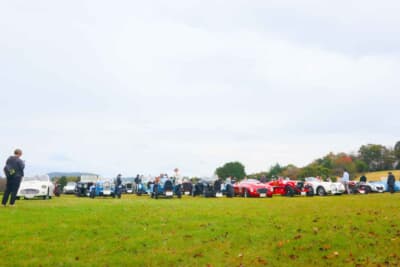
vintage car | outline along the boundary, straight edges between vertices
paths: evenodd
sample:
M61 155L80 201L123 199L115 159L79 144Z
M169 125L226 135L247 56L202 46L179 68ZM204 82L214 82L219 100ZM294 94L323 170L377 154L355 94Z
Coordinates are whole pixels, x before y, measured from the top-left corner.
M161 178L161 180L153 185L153 189L151 193L151 197L157 199L161 197L172 198L173 198L174 194L174 186L171 180L167 178ZM181 195L178 195L178 197L181 197Z
M76 182L68 182L63 188L63 193L66 194L74 194L76 189Z
M79 197L84 197L89 196L90 192L89 190L92 186L92 185L96 183L92 182L77 182L76 186L75 195Z
M379 188L382 188L383 186L383 192L388 192L388 187L387 183L385 179L382 179L382 181L377 181L369 182L369 184L377 186L379 186ZM397 192L400 191L400 181L395 181L395 185L394 189L396 193Z
M267 184L263 183L262 184L259 180L253 179L247 179L239 182L236 182L233 186L234 190L234 194L239 196L246 197L272 197L273 193L273 187Z
M223 197L224 195L224 194L221 181L217 179L218 180L211 181L207 181L204 185L204 196L207 197Z
M303 195L306 196L313 196L314 194L312 187L308 184L302 181L291 180L280 178L266 183L269 185L273 188L273 194L285 196Z
M44 199L50 199L54 194L54 185L51 181L49 176L47 175L36 175L38 176L28 177L24 177L21 182L17 195L18 198L32 199L36 197L40 197Z
M182 185L181 189L183 194L186 195L192 195L193 188L193 184L189 181L184 181L182 184Z
M122 189L122 193L131 194L135 193L135 189L136 187L134 182L134 178L132 177L123 177L122 180L122 184L123 188Z
M351 193L355 193L366 194L374 192L378 193L382 193L385 192L385 186L380 182L376 183L372 182L362 182L350 181L349 184L349 186Z
M344 193L345 192L345 188L343 184L338 182L334 182L322 181L321 179L314 177L307 177L309 178L305 178L306 185L310 186L310 187L315 195L324 196L328 194L335 195L340 195Z
M367 183L371 188L371 192L378 193L384 193L385 191L385 186L383 184L371 182L367 182Z
M99 196L109 196L114 197L115 195L115 185L113 179L103 179L105 180L100 180L96 182L96 195Z

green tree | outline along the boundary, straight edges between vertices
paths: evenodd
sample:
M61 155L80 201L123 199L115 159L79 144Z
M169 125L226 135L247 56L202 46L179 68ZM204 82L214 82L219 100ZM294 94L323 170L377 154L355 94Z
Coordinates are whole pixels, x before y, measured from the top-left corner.
M394 154L397 159L400 160L400 141L399 141L395 144L394 149Z
M370 171L375 171L382 170L384 169L383 156L385 152L386 148L384 146L375 144L367 144L369 145L364 145L360 147L359 151L359 155L360 159L364 161L368 166Z
M357 173L358 172L367 172L369 168L367 164L367 162L366 164L363 160L357 159L359 160L355 160L355 165Z
M61 189L63 189L65 185L66 185L68 181L66 176L62 176L58 181L58 182L60 185Z
M312 163L303 168L299 171L299 177L305 178L308 177L313 177L320 176L324 178L328 177L330 174L331 170L323 166L316 163Z
M243 179L246 175L245 170L245 168L243 164L239 162L227 162L229 163L225 163L222 167L217 168L215 172L216 175L221 178L225 178L229 176L235 177L239 179Z
M298 175L299 177L300 169L295 166L296 165L290 164L284 167L282 172L282 176L291 178L292 179L297 179Z
M271 166L269 172L268 172L271 177L278 176L282 174L283 168L278 164L280 163L277 163L273 166Z

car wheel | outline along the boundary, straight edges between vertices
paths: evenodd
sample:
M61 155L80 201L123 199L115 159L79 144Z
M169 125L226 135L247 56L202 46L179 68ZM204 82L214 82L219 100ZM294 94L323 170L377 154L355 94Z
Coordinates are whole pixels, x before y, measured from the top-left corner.
M43 199L46 200L50 199L49 190L48 188L47 195L43 196Z
M314 196L314 189L310 186L309 188L308 186L308 190L306 194L306 195L311 197Z
M289 197L293 197L294 196L294 192L293 188L289 187L291 186L286 186L285 189L285 195Z
M366 186L365 189L365 194L367 194L371 193L372 190L371 189L369 186Z
M325 196L326 194L326 192L324 188L322 187L318 187L317 190L317 194L320 196Z

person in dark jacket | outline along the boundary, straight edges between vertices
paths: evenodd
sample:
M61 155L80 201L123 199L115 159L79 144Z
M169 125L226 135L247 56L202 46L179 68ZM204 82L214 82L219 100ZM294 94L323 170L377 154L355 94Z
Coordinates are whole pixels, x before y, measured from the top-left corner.
M24 172L25 164L20 158L22 155L22 150L17 148L14 152L14 156L10 156L7 160L4 169L7 181L6 189L3 196L2 201L2 206L6 207L10 194L11 196L9 204L12 206L14 205L19 187L23 176L24 176Z
M388 189L389 192L393 193L396 191L394 190L395 184L395 176L391 173L393 172L389 172L388 175L387 181Z
M122 178L121 180L122 175L120 174L118 174L115 182L115 195L119 198L121 198L122 184Z
M366 178L365 174L362 174L361 178L360 176L360 182L365 183L367 182L367 176Z

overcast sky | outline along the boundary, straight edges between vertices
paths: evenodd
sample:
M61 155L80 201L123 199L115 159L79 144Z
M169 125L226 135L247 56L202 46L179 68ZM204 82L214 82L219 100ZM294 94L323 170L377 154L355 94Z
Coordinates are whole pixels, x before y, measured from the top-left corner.
M177 166L183 175L211 176L216 168L229 161L242 161L248 173L268 170L274 163L302 166L330 152L355 152L363 144L376 143L392 147L400 138L400 1L339 0L335 1L311 0L249 0L91 1L10 1L0 1L0 159L5 160L17 146L23 149L27 175L58 171L89 171L106 176L169 173Z

